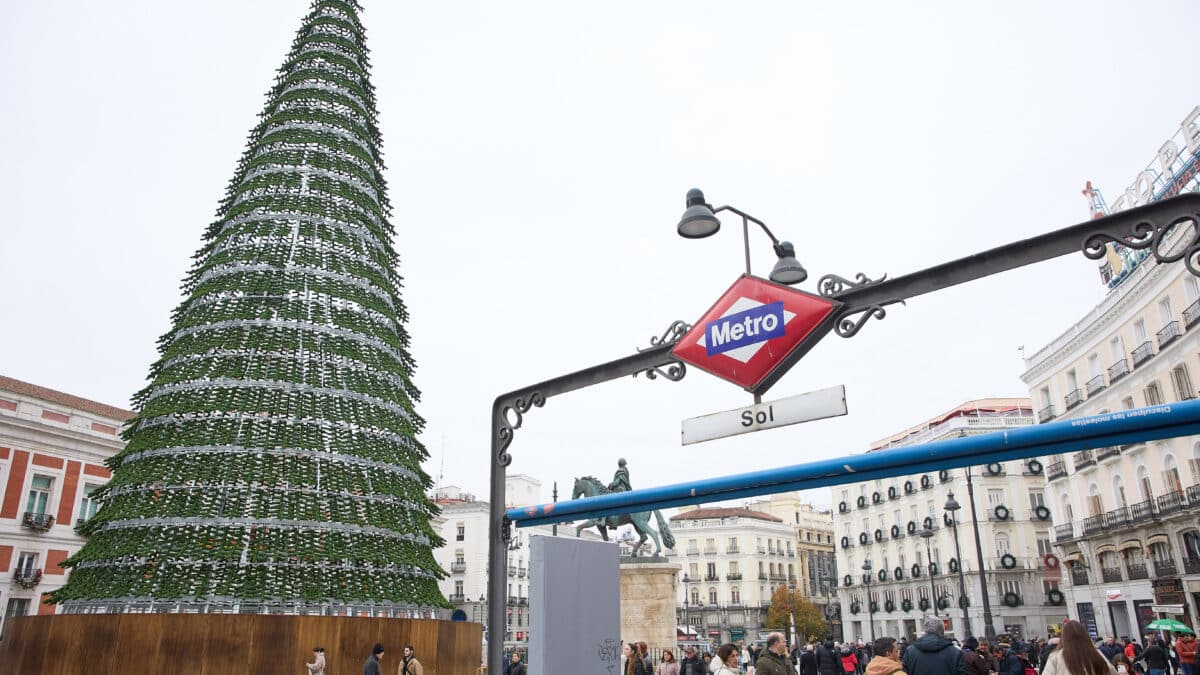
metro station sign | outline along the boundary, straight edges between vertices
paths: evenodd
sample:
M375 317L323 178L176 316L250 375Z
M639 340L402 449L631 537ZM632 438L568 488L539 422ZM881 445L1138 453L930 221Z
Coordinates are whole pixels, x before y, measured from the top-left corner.
M679 341L671 353L680 360L738 385L754 394L763 394L833 327L837 310L843 305L836 300L811 294L749 275L742 275Z

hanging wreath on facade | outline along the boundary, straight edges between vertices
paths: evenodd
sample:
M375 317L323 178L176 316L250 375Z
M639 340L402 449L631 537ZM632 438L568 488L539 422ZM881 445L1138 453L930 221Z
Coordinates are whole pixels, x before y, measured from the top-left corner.
M938 474L940 481L944 483L950 481L950 476L948 470L940 470Z
M1035 475L1039 475L1043 473L1044 468L1041 462L1035 459L1032 459L1027 462L1026 466L1029 473Z
M994 510L994 514L997 519L1003 521L1007 521L1011 515L1009 510L1006 506L1002 505L997 505Z
M894 577L897 580L902 580L904 575L904 571L901 566L897 566L893 571Z
M907 612L913 610L913 603L911 599L905 598L901 603L901 607L903 611Z
M907 494L912 494L915 490L913 483L910 479L904 483L904 489Z
M884 581L887 580L887 572L884 568L878 571L877 576L880 581Z
M849 511L848 506L846 502L842 501L843 502L839 502L839 512L841 513L845 513Z
M875 491L872 496L873 503L878 504L883 501L883 496L879 491Z
M843 583L844 586L852 586L852 576L848 574L844 576Z
M867 544L869 541L868 533L864 532L860 534L859 540L861 544Z
M876 542L883 542L883 532L881 529L877 529L874 533L874 537Z
M1015 557L1011 553L1007 553L1002 555L1000 559L1001 566L1005 569L1012 569L1016 567L1017 561Z
M1044 556L1044 565L1049 569L1057 569L1060 565L1060 560L1053 554L1048 554Z
M843 536L841 540L841 544L842 548L848 548L850 545L850 540L848 536Z
M929 562L929 570L931 575L935 575L939 574L939 565L935 562Z
M930 516L924 519L923 523L924 529L933 529L935 523L934 522L933 518Z
M1018 607L1021 603L1021 598L1016 592L1006 592L1003 597L1003 603L1009 607Z
M899 538L901 535L901 530L899 525L893 525L891 529L891 536L894 538Z
M907 530L908 534L915 534L917 527L915 521L909 521L907 525Z
M891 485L888 489L888 495L890 499L897 499L899 495L896 487Z
M932 482L931 478L927 475L923 475L920 480L921 480L921 484L922 488L928 488L932 486Z
M995 462L986 465L986 470L989 475L996 476L1003 474L1003 468L1002 464Z
M959 571L959 561L955 558L951 558L948 562L948 567L950 572L955 573Z
M857 504L859 508L865 508L866 504L866 496L859 496L857 499Z
M939 598L937 604L939 609L945 609L949 608L950 604L949 599L944 596Z
M959 598L959 606L962 610L970 606L969 598L965 596Z
M1034 510L1034 514L1037 519L1041 521L1048 521L1051 517L1051 513L1048 507L1042 505L1038 505Z
M871 601L869 607L870 605L870 611L873 612L878 612L879 610L879 605L877 601Z
M1063 605L1065 601L1065 595L1058 589L1051 589L1047 594L1047 598L1051 605Z
M930 609L930 602L928 598L923 597L918 601L918 606L922 611L926 611Z
M921 575L921 567L917 564L913 564L911 568L911 573L914 578L919 578Z
M886 612L894 612L896 608L895 602L892 600L887 600L884 605Z
M861 610L861 605L857 602L853 602L850 606L850 613L857 615Z

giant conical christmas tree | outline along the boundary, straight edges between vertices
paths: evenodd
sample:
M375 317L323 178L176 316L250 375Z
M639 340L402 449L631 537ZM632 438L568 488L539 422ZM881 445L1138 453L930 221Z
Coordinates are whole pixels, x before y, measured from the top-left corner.
M271 91L264 111L184 285L184 300L173 314L174 327L159 341L160 359L151 367L150 384L133 398L138 414L124 432L128 447L108 462L115 474L102 492L103 508L82 528L89 542L65 564L73 569L69 583L51 597L67 611L124 611L151 608L214 611L335 611L351 609L397 614L446 605L436 583L444 574L430 552L442 543L428 523L437 510L424 494L430 483L419 462L428 455L416 437L424 422L412 408L417 396L396 266L364 34L354 0L315 0Z

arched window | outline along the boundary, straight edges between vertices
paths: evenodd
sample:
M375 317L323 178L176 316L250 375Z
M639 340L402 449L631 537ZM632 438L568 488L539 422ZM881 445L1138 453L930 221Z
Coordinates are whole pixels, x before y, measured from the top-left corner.
M1113 475L1113 494L1115 502L1117 508L1123 508L1128 506L1128 502L1123 478L1121 474L1117 473Z
M709 592L709 605L717 605L718 603L717 589L714 587L710 587Z
M731 588L731 604L736 605L741 605L740 589L736 586Z
M1115 571L1119 576L1119 559L1115 551L1106 551L1098 555L1100 566L1105 574L1110 575Z
M1170 453L1163 456L1163 480L1166 492L1182 492L1183 488L1180 473L1175 458Z
M1154 498L1153 487L1145 465L1140 465L1137 470L1137 477L1142 501L1149 501Z
M995 537L996 551L996 555L999 557L1010 553L1010 543L1008 535L1005 533L997 533Z
M1088 491L1088 499L1087 503L1089 516L1098 516L1104 513L1099 487L1096 483L1090 483Z

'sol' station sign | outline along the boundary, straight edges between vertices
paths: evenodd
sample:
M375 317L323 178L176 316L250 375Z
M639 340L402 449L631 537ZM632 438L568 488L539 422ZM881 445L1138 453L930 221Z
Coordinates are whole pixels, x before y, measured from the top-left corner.
M678 359L734 383L755 394L761 394L771 387L779 378L833 327L836 310L842 305L838 301L810 294L749 275L742 275L678 343L672 352Z

